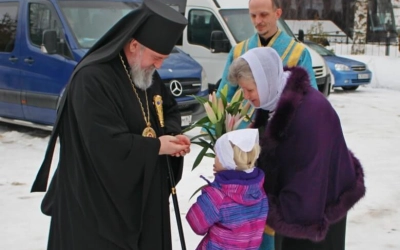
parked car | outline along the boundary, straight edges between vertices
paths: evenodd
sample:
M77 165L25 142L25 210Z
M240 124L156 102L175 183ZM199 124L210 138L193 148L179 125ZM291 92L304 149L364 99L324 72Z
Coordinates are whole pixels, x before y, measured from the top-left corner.
M51 130L56 117L56 109L67 82L75 66L90 48L107 30L126 14L140 5L143 0L89 0L85 1L51 0L44 1L38 0L0 0L0 28L0 121ZM178 103L182 118L182 128L204 116L205 111L202 106L193 98L187 95L195 95L204 97L208 96L208 84L202 66L186 53L176 47L164 62L159 72L164 84L168 87Z
M333 88L337 88L340 87L344 90L355 90L361 85L367 84L371 83L372 76L372 72L368 68L366 64L355 60L342 57L336 56L334 52L316 43L309 41L304 41L309 47L316 51L324 58L328 65L333 75Z

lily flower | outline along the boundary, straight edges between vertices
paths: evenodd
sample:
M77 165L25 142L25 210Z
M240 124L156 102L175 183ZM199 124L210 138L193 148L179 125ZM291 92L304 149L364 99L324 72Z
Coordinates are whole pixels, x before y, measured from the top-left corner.
M215 112L213 113L217 113L218 99L217 101L216 93L214 92L210 95L212 95L212 99L211 97L212 101L211 102L213 111Z
M217 119L216 115L208 102L206 102L205 104L204 102L204 107L207 115L211 123L213 124L217 123Z
M228 92L228 84L224 85L224 86L220 92L220 94L224 95L224 97L226 97Z
M229 132L234 130L238 127L245 117L242 117L239 113L235 115L230 114L227 112L226 111L226 115L225 124L226 132Z
M233 127L235 123L235 122L232 115L227 112L226 111L225 126L226 132L228 132L232 131Z
M242 107L240 114L242 116L246 116L248 112L251 105L249 101Z
M231 104L232 103L238 102L242 97L242 93L243 95L242 89L238 89L235 93L231 100Z
M237 120L236 121L233 127L233 130L236 130L246 117L244 116L239 119ZM240 115L239 116L240 118Z
M222 116L223 117L225 110L222 99L220 98L218 98L217 114L218 120L221 120Z

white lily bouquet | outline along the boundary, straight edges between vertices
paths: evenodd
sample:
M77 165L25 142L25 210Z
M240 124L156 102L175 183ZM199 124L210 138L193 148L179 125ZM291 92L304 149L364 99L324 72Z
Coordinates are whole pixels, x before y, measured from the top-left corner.
M191 130L196 127L201 127L201 133L191 139L192 143L201 146L202 148L193 165L192 170L198 166L204 157L215 158L214 146L217 139L225 133L237 129L240 124L243 120L248 119L247 113L250 107L250 103L248 102L243 105L243 91L237 91L229 104L226 99L227 84L220 93L218 98L214 91L208 98L193 96L193 97L204 106L206 112L206 116L202 118L184 130L186 132ZM210 149L213 152L209 152Z

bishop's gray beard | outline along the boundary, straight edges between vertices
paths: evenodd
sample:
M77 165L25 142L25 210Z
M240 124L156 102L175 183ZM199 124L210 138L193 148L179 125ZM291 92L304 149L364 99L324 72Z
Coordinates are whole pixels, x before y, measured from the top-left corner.
M142 69L140 64L140 60L137 61L139 62L134 62L131 66L131 76L134 83L136 87L140 89L145 90L151 86L152 85L153 75L155 70L155 66L147 69Z

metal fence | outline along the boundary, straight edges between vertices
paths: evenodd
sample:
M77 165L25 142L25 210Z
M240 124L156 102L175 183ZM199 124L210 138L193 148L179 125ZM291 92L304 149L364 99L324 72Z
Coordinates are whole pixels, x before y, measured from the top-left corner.
M390 39L382 38L381 40L373 43L360 43L360 45L364 46L364 55L383 56L396 57L400 57L400 48L399 39ZM332 35L327 35L329 36L319 37L314 36L310 39L320 43L323 45L327 46L328 49L332 49L336 54L341 55L352 55L353 40L349 38L344 36ZM306 35L305 39L309 39Z

